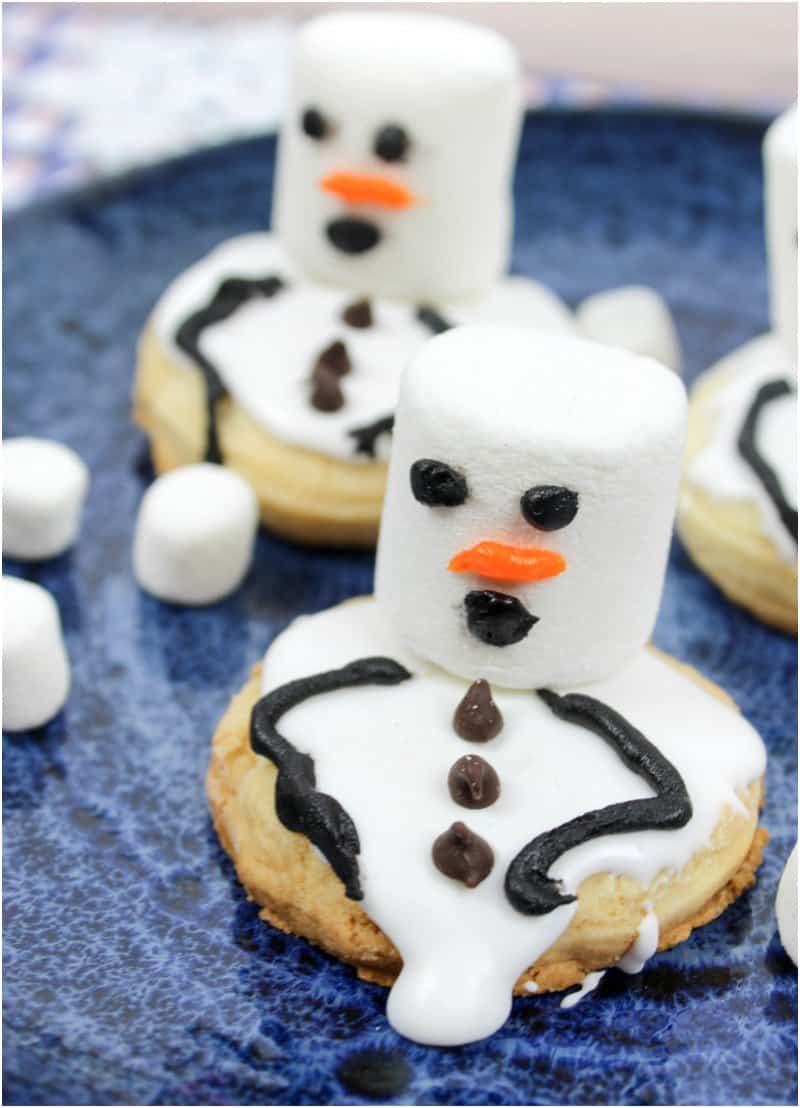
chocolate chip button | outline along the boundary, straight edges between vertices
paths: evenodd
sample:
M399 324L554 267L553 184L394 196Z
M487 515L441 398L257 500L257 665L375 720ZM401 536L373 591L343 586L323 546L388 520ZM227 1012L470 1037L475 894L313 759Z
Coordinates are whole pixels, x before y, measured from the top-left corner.
M494 862L493 851L487 842L468 828L464 823L459 821L455 823L435 840L432 850L432 859L438 870L446 876L462 882L469 888L474 888L484 880L492 870Z
M448 786L451 797L460 806L471 809L482 809L490 806L498 799L500 792L500 782L497 773L489 763L478 755L466 755L457 760L450 769L448 776Z
M311 403L314 408L322 412L328 413L338 411L344 404L344 397L337 374L326 368L318 366L314 373L312 384Z
M342 318L345 323L351 327L358 329L365 329L371 327L374 321L371 305L369 299L361 299L347 306L342 313Z
M489 682L479 678L470 686L455 712L453 720L453 728L459 736L470 742L485 742L497 736L503 728L503 717L492 697Z
M352 367L348 352L344 343L340 340L336 340L319 353L314 369L314 373L320 369L326 369L340 377L349 373Z

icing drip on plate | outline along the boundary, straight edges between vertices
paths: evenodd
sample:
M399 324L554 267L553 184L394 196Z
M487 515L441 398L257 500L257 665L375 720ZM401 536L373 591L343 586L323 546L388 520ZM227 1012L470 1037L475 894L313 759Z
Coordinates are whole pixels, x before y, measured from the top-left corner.
M711 401L715 424L711 441L693 459L688 472L690 480L716 497L754 501L759 506L764 532L785 561L792 562L797 558L796 529L797 495L797 416L796 371L785 348L773 334L766 334L748 343L721 361L714 370L725 374L725 381ZM761 390L773 383L773 387L767 400ZM746 436L744 453L739 443L744 431Z
M503 788L495 804L467 812L453 800L446 782L451 765L471 749L452 727L453 711L468 689L468 683L407 655L398 644L374 601L360 601L295 621L271 646L264 663L263 692L300 678L342 667L342 655L391 658L415 676L390 687L345 688L301 702L281 717L281 734L301 753L313 759L317 789L339 801L351 818L360 842L359 865L364 909L399 949L405 965L389 997L388 1020L404 1036L433 1045L456 1045L488 1036L507 1019L515 980L567 929L577 906L571 901L542 916L526 916L512 908L504 893L504 874L520 849L538 835L594 809L654 794L595 734L557 718L533 691L491 688L504 722L502 731L484 747ZM633 722L674 765L684 781L693 805L692 819L674 831L650 830L602 836L566 852L554 863L550 875L574 896L585 877L601 872L626 874L647 887L663 869L679 870L706 844L725 809L742 810L737 793L763 774L764 747L748 722L654 655L643 651L624 671L591 686L591 694ZM435 838L465 816L470 830L490 846L495 861L491 871L473 889L438 872L430 856Z

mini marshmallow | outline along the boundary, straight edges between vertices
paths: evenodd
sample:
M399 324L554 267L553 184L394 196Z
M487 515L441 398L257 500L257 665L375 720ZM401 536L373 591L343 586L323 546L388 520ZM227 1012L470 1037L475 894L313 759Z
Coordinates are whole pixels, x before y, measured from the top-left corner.
M181 605L202 605L214 603L234 591L241 583L251 563L258 521L258 503L251 486L231 469L203 463L180 468L158 478L145 493L137 518L133 552L134 573L140 586L160 599Z
M677 493L686 422L686 393L677 375L651 360L576 338L503 327L464 326L432 339L412 362L402 379L376 564L376 595L407 648L467 680L483 678L512 688L576 687L615 672L643 646L652 631L662 588Z
M666 302L654 289L644 286L626 286L594 294L581 303L575 313L579 331L588 339L650 357L678 373L681 369L681 349L674 323Z
M42 560L60 555L74 543L79 527L81 511L89 488L89 470L74 450L59 443L39 438L21 437L6 439L3 446L3 553L9 557L26 560Z
M492 30L438 15L359 10L329 13L307 23L297 35L289 108L280 141L275 196L277 233L293 258L311 277L373 295L438 301L481 294L488 290L506 268L510 246L512 213L511 180L521 122L522 90L519 62L511 46Z
M70 669L62 634L59 612L51 595L41 586L12 577L2 576L3 604L2 667L3 689L3 728L8 731L22 731L40 727L54 717L66 702L70 685Z
M779 884L775 907L780 938L786 952L795 964L798 965L798 893L797 870L797 846L795 845L787 862Z
M767 249L769 268L770 309L772 325L795 358L797 353L798 330L797 307L798 288L797 283L797 176L798 164L797 145L798 141L797 110L796 105L784 113L768 128L763 147L763 155L765 176L765 210Z

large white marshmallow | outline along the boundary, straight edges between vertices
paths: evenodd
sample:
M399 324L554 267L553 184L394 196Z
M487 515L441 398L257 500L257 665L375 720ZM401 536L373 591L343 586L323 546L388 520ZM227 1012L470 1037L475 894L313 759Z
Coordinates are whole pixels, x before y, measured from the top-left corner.
M277 232L296 262L312 277L373 295L440 300L480 294L489 289L505 269L510 245L512 213L510 186L521 120L521 81L518 60L511 46L493 31L439 15L360 11L328 13L310 22L298 33L288 113L280 138L275 199ZM323 188L322 181L343 173L377 177L409 191L411 206L391 208L372 198L358 203ZM381 237L362 253L349 253L331 241L330 224L343 219L361 219ZM398 132L386 128L400 128L408 144L401 160L384 160L378 151L397 153ZM323 137L312 137L303 130L303 117L309 111L312 132L325 128Z
M60 555L74 543L79 528L81 512L89 486L89 471L75 450L56 442L34 437L20 437L5 440L2 453L3 473L3 552L6 556L26 560L42 560Z
M547 336L508 327L460 327L432 340L412 362L402 380L376 566L376 595L407 646L415 653L466 679L485 678L508 687L576 686L609 675L635 654L651 633L659 603L670 538L685 433L686 397L680 378L652 360L571 337ZM451 558L483 541L520 548L527 558L532 548L561 554L567 566L559 575L524 583L448 570ZM518 599L538 621L520 641L502 647L482 641L468 628L466 595L487 590ZM412 495L410 468L421 458L446 464L467 483L467 498L456 506L429 506ZM531 525L522 514L521 501L525 491L551 485L577 495L577 513L568 525L549 531Z
M779 885L776 900L776 912L779 935L785 950L794 963L798 964L798 910L797 845L794 846L785 867Z
M216 602L235 590L241 583L251 563L258 521L258 504L251 486L231 469L202 462L180 468L158 478L147 490L140 506L136 527L133 552L134 573L140 586L160 599L182 605L203 605Z
M51 595L41 586L12 577L2 576L2 626L3 729L9 731L24 731L42 726L56 715L66 702L70 685L70 670L62 634L59 612Z
M625 286L594 294L583 301L576 310L576 320L579 331L586 338L653 358L676 372L680 372L682 359L680 345L675 326L668 306L662 297L652 288L645 286Z
M798 223L797 218L797 203L798 139L797 106L789 109L772 124L766 134L763 149L765 180L765 212L770 295L770 307L772 326L796 358L798 335L797 300L798 293L797 274L798 257L797 246Z

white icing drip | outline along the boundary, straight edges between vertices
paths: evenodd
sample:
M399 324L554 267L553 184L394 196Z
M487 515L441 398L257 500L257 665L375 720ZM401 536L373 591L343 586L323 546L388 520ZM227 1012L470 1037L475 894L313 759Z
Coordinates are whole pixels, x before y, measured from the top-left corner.
M778 888L775 907L780 938L786 952L796 965L798 961L798 914L797 845L795 845L786 864Z
M587 974L582 983L579 989L563 997L560 1004L561 1009L569 1009L575 1006L588 995L596 989L605 975L605 971L595 971Z
M795 562L797 549L760 482L738 451L737 439L748 410L758 388L766 381L782 377L796 383L796 370L783 344L772 334L766 334L744 345L707 371L725 373L726 381L712 400L712 413L716 421L710 443L693 459L688 472L689 479L716 497L751 501L758 504L765 534L773 543L782 558L788 562ZM764 410L758 424L756 446L778 475L787 501L793 506L797 506L797 396L792 394L769 404Z
M356 455L348 431L394 412L401 371L432 332L415 318L415 304L400 301L372 300L374 326L362 329L351 328L341 320L342 310L366 291L326 286L298 277L276 237L262 232L227 241L175 280L156 307L153 323L159 335L181 362L189 361L174 344L174 333L184 319L209 301L223 279L233 276L282 276L288 287L270 299L254 299L226 320L205 330L199 344L238 403L266 430L283 441L353 461L365 461L365 455ZM567 331L572 325L569 312L551 291L525 278L511 277L501 282L482 300L440 306L441 313L453 323L477 322L512 323L553 331ZM310 377L318 354L336 339L345 340L353 368L341 381L346 403L337 412L321 413L310 405ZM388 456L389 436L380 436L377 445L379 458Z
M641 922L636 938L630 948L617 963L617 968L628 974L639 974L648 960L656 953L659 939L659 920L649 900L646 904L646 912Z
M272 644L265 661L263 686L266 691L294 678L337 667L359 657L385 655L407 664L416 677L393 688L363 687L309 699L282 717L278 728L296 747L314 757L318 788L336 797L351 815L360 834L364 909L395 942L405 966L389 998L388 1016L396 1030L410 1038L433 1045L455 1045L489 1036L508 1018L514 982L566 929L575 911L574 902L542 917L525 917L511 908L502 887L508 865L528 840L574 816L613 802L652 795L641 779L625 768L608 746L585 729L559 721L532 691L493 688L505 721L502 733L479 751L499 774L502 795L491 808L469 812L453 803L445 783L450 765L470 749L452 728L452 715L466 688L465 682L403 653L373 601L361 601L297 620ZM588 691L625 715L670 758L684 777L694 808L693 819L681 830L605 836L567 853L551 871L573 893L586 875L608 871L626 873L647 886L662 869L678 870L707 842L724 809L734 804L736 793L763 774L766 753L757 734L740 715L646 650L616 676L592 685ZM438 873L431 860L432 841L455 820L461 820L490 843L496 857L493 871L472 891Z
M539 992L537 982L530 980L525 982L523 986L524 991L530 994L535 994Z

